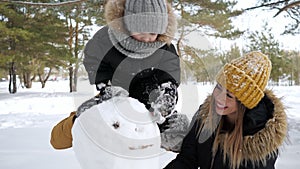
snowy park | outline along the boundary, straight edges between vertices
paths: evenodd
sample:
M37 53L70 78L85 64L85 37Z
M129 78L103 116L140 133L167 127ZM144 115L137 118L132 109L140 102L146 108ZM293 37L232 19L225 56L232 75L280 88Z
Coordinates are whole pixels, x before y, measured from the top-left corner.
M214 98L200 109L211 115L215 110L222 118L221 123L217 123L209 116L201 112L202 127L199 135L217 136L211 149L204 151L208 146L199 147L194 139L187 147L194 152L186 151L192 158L184 158L185 165L194 160L195 166L219 168L219 164L224 168L236 168L243 162L253 165L274 160L268 156L276 150L286 135L286 117L281 105L272 107L276 103L265 92L268 104L261 99L266 85L282 102L286 111L288 124L288 134L284 143L278 150L278 157L275 165L275 169L300 169L300 62L299 41L295 40L300 38L300 0L215 1L211 0L206 1L116 0L42 0L1 0L0 6L0 169L162 169L176 157L177 153L165 149L173 150L167 143L177 148L181 140L176 135L184 136L193 117L198 108L213 91L217 80L219 84L214 91L226 93L226 98L233 98L231 104L227 104L227 99L218 100ZM252 87L238 90L234 93L218 81L217 73L225 64L251 51L256 54L250 54L251 61L240 60L222 70L230 78L219 75L219 80L234 79L230 87ZM252 122L243 115L245 109L250 110L261 102L265 114L249 114L256 117L264 115L263 123ZM170 128L172 121L177 123L181 131L175 130L165 140L163 128ZM268 132L274 135L261 135L261 127L267 128L266 119L275 124ZM257 135L245 133L247 121L254 124ZM187 115L181 120L167 119L172 116L172 111ZM209 133L202 132L207 121L217 125L218 130L209 126ZM59 147L55 145L58 139L70 141L66 145ZM54 137L51 131L58 124L60 133ZM123 127L123 122L129 119L134 124ZM277 121L276 112L279 108L282 121ZM268 149L266 145L273 145L275 138L281 141ZM164 126L158 124L166 118L168 123ZM58 123L69 116L68 123ZM266 154L258 152L253 150L266 150ZM246 140L246 136L252 141L245 145ZM195 164L205 161L207 165ZM127 90L112 90L121 87ZM59 150L54 148L71 147ZM247 106L244 101L252 102ZM76 117L73 113L78 109ZM262 113L256 109L254 113ZM207 160L199 160L208 156ZM140 119L146 119L144 124ZM224 132L226 137L220 137ZM229 114L222 114L227 110ZM223 154L223 158L217 154Z
M81 168L77 160L73 149L71 148L64 150L56 150L51 147L50 142L50 134L54 125L64 118L68 116L70 112L76 110L79 104L94 94L92 86L87 85L88 81L80 81L78 92L72 93L68 93L68 81L56 81L48 82L44 89L41 88L39 83L34 83L32 89L24 89L19 86L17 94L9 94L7 90L8 82L0 82L0 105L1 109L0 114L0 169L41 169L64 169L68 168L77 169ZM268 88L273 90L276 95L282 98L287 110L289 126L289 138L284 146L280 150L280 154L276 164L276 169L296 169L300 164L300 99L300 86L268 86ZM203 100L212 90L213 86L209 85L202 85L194 83L187 83L180 86L179 98L177 110L191 117ZM173 153L166 153L160 158L161 166L165 165L177 155Z

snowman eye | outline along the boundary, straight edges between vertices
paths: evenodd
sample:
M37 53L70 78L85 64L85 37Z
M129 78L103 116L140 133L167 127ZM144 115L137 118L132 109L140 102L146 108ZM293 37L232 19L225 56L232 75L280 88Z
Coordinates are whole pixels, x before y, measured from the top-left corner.
M120 125L118 121L117 121L118 122L115 122L111 125L116 129L120 127Z

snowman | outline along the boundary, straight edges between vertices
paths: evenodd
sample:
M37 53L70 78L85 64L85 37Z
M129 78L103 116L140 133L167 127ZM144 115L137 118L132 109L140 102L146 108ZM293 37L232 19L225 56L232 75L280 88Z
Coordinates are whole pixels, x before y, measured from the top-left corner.
M175 157L175 153L167 152L161 148L161 142L160 133L157 122L162 120L160 115L156 115L152 114L146 109L144 105L134 98L121 96L117 97L114 97L100 104L93 106L84 113L76 120L72 129L73 141L73 149L82 169L93 169L97 168L106 169L157 169L161 168L169 161Z

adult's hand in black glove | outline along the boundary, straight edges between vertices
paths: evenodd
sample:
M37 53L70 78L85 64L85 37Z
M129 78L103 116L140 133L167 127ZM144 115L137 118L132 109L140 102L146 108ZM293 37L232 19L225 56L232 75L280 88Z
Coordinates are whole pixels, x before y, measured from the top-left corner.
M175 113L166 118L165 122L161 124L158 124L160 129L161 135L161 146L167 150L172 150L170 151L178 152L180 149L182 140L188 132L189 125L189 121L188 117L184 114L179 114Z
M166 118L165 122L161 124L158 124L161 134L163 132L170 132L174 133L179 132L186 132L188 129L189 124L189 120L187 116L184 114L173 113L173 114L167 117Z

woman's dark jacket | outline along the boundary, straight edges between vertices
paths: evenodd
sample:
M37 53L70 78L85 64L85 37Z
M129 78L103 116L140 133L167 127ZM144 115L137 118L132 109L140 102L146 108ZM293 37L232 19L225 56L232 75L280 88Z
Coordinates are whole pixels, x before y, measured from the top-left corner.
M265 96L255 108L246 111L244 118L243 129L243 146L242 150L243 154L243 165L238 168L240 169L274 169L279 147L283 144L287 133L287 120L284 108L281 102L271 91L267 90ZM212 166L211 168L212 156L212 146L215 138L213 133L206 141L199 143L198 141L197 132L199 125L198 120L202 120L207 116L210 103L210 95L201 106L195 116L196 120L191 129L184 139L182 145L181 151L174 160L167 165L164 169L198 169L199 166L202 169L230 169L228 162L223 162L223 155L219 149L217 152Z

